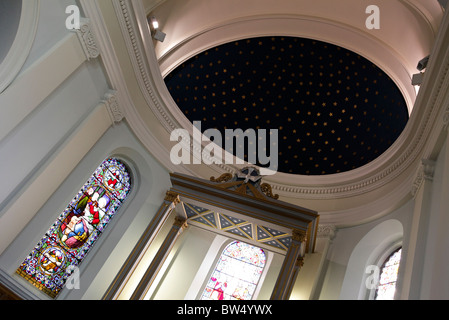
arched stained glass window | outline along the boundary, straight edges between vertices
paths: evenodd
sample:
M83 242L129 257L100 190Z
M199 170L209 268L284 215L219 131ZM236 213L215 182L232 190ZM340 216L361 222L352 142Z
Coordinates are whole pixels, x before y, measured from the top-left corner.
M17 270L17 273L24 277L34 285L50 296L55 297L60 291L75 268L81 263L96 241L101 235L131 190L131 180L129 172L123 163L113 157L103 161L49 229Z
M376 291L375 300L393 300L395 294L396 284L398 272L401 256L402 248L400 248L395 251L387 258L382 267L379 282L378 287Z
M201 300L249 300L252 298L266 262L266 256L264 251L257 247L238 241L234 241L227 246L223 251L211 276L201 296Z

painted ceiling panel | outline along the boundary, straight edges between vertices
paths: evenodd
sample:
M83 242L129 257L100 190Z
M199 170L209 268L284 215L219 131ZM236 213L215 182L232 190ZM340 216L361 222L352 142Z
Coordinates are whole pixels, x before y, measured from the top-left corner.
M272 246L283 250L287 250L291 243L291 234L268 227L264 226L228 215L220 213L194 205L182 202L182 205L190 222L197 222L204 226L214 229L218 229L238 236Z
M294 37L260 37L231 42L205 51L193 57L171 72L164 80L175 102L190 121L201 121L202 130L217 128L225 137L225 129L278 129L278 172L306 175L321 175L345 172L365 165L386 151L402 132L408 120L408 111L404 98L395 84L382 70L366 59L355 53L334 45L314 40Z

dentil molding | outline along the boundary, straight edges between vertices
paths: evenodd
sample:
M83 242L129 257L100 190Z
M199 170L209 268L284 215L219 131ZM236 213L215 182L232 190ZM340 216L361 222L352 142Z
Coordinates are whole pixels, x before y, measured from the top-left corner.
M436 128L435 124L442 107L441 95L449 89L447 72L449 68L449 57L446 53L447 49L440 44L435 50L443 50L443 55L438 56L438 61L432 61L426 73L427 77L432 77L432 84L437 83L437 87L429 87L428 93L420 92L414 110L417 115L410 117L409 123L403 133L390 149L370 164L353 172L317 178L317 183L305 177L303 178L311 183L296 186L291 184L291 175L284 174L286 183L267 177L266 181L272 185L273 189L284 195L307 199L328 199L350 197L360 195L372 191L388 184L399 176L419 159L424 147L429 143L428 139L432 130L442 130L442 128ZM162 76L153 76L153 72L158 72L159 68L154 52L151 35L141 27L147 24L146 17L141 13L137 19L136 15L138 10L132 6L138 7L140 2L132 0L114 0L114 5L121 29L131 57L135 73L149 106L162 124L169 133L175 129L183 127L172 114L166 104L172 102L167 90L159 90L164 87ZM218 172L233 172L234 168L228 164L214 165ZM447 42L445 32L439 34L443 39L439 42ZM422 85L421 91L425 90Z

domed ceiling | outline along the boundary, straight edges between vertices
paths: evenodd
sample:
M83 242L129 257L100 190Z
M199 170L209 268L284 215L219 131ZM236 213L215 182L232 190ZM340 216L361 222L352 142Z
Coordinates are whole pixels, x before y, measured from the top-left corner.
M404 98L395 84L382 70L366 59L355 53L335 45L314 40L294 37L260 37L231 42L210 49L195 56L178 67L165 77L167 88L180 109L190 121L201 121L202 130L216 128L224 135L225 129L278 129L279 144L278 171L285 173L307 175L324 175L345 172L362 166L375 159L388 149L401 133L408 120L408 111Z

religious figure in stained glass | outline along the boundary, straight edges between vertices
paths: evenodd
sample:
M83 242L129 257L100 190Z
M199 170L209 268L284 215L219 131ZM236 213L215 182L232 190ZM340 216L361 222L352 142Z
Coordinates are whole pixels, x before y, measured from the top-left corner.
M398 272L401 256L402 248L399 248L389 256L383 265L381 269L380 279L376 293L375 300L393 300L395 294L396 284Z
M17 273L27 279L34 285L52 297L56 296L60 291L73 271L73 268L79 265L103 231L131 190L131 181L129 173L125 165L115 158L105 159L49 229L17 270Z
M264 251L257 247L238 241L234 241L224 249L210 278L201 296L201 300L249 300L252 298L266 262L266 256Z

